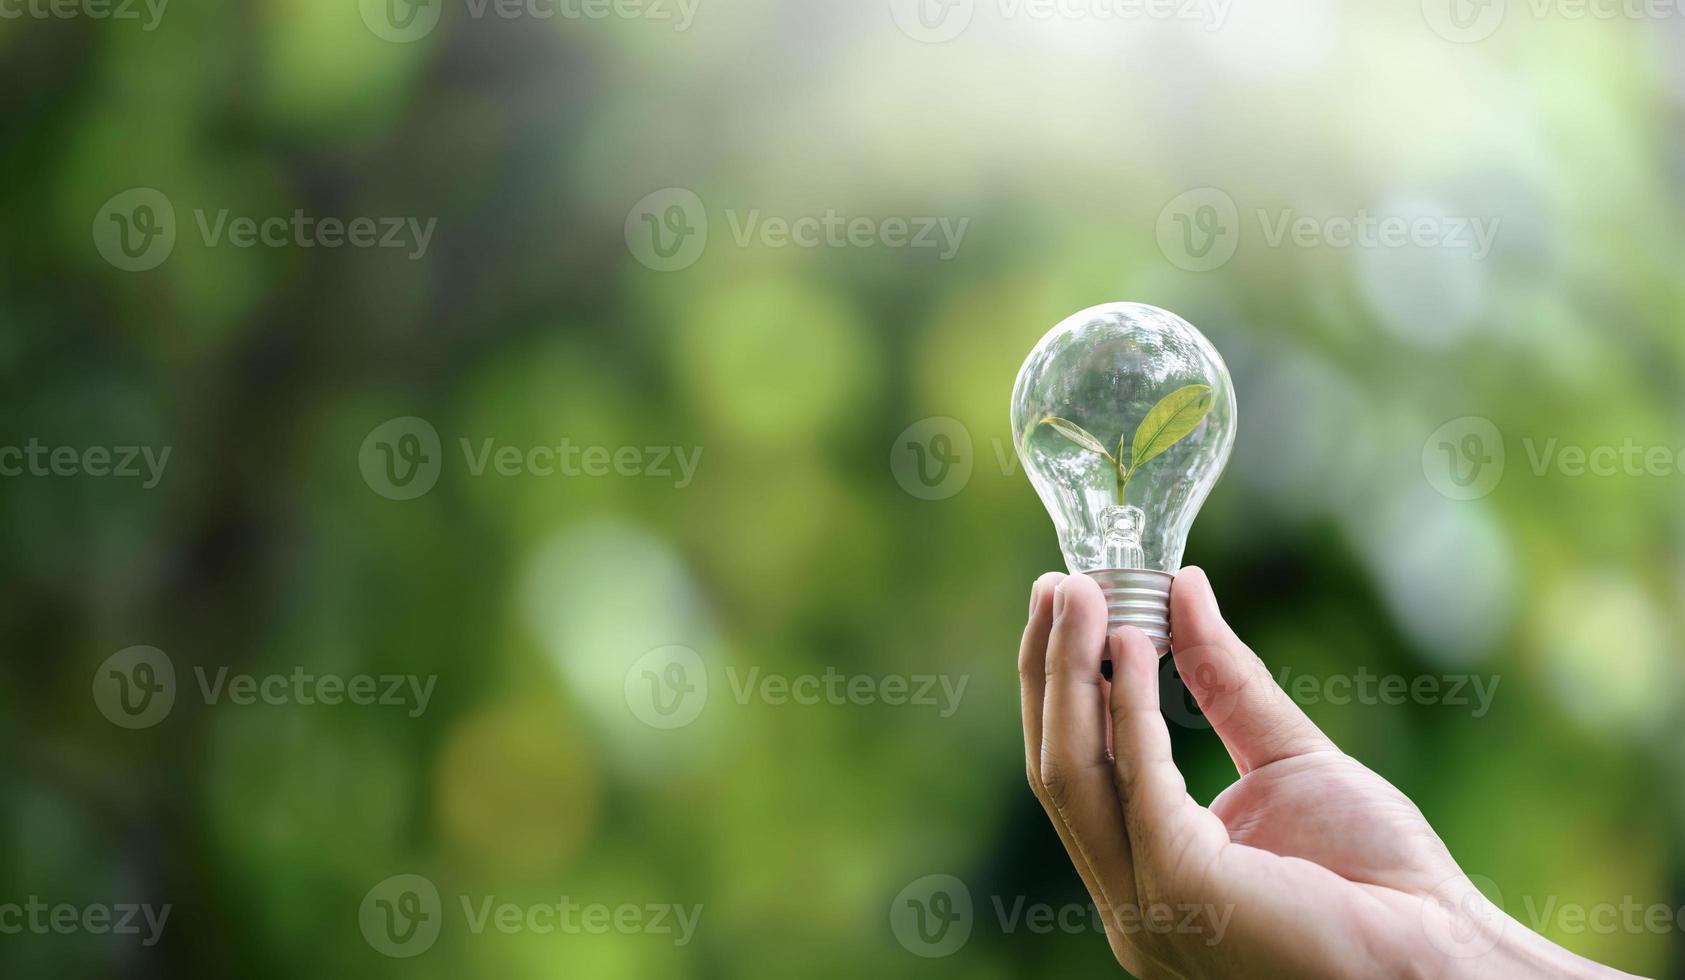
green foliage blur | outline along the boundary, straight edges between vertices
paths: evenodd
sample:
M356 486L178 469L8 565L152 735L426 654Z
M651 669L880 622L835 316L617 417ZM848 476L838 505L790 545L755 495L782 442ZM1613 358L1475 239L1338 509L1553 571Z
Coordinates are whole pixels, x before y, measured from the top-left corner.
M1008 927L998 909L1088 901L1024 780L1015 657L1031 580L1061 563L1051 526L1014 456L1006 406L1017 365L1047 328L1079 308L1127 299L1172 309L1205 331L1228 361L1240 400L1237 448L1183 559L1208 570L1230 621L1282 679L1313 678L1304 707L1345 749L1401 787L1517 919L1575 902L1685 906L1685 765L1680 600L1685 591L1685 38L1680 19L1570 18L1514 3L1499 30L1468 43L1443 36L1423 5L1272 1L1227 7L1225 23L1057 16L981 0L957 37L922 39L904 4L711 0L584 17L454 0L173 3L153 22L73 14L0 18L0 447L170 447L160 480L25 473L0 477L5 667L0 672L0 902L170 904L159 941L81 931L0 935L0 975L23 976L692 977L1105 976L1116 969L1100 934ZM202 684L230 675L433 678L426 707L213 701ZM481 904L552 905L701 906L692 938L645 930L470 929ZM942 960L917 955L892 928L898 894L937 872L965 882L976 909L969 942ZM294 216L434 221L426 248L237 242L231 220ZM137 644L163 650L175 670L174 708L154 725L123 728L98 703L107 658ZM398 874L423 875L441 894L438 940L415 956L385 956L366 928L375 889ZM1680 929L1601 932L1551 914L1535 926L1569 949L1636 973L1685 976ZM153 188L174 208L174 246L156 267L128 271L107 258L109 201L131 188ZM649 652L678 646L705 665L707 703L689 724L663 728L635 706ZM963 681L955 710L876 698L780 700L759 681L827 676ZM412 416L437 431L438 482L411 500L384 492L374 430ZM1497 228L1489 249L1340 242L1331 217ZM1206 802L1234 777L1223 748L1186 705L1172 734L1194 797ZM1478 678L1491 700L1359 698L1361 678ZM1561 452L1627 444L1671 464L1576 474ZM636 451L624 466L541 474L533 447ZM939 492L896 462L934 424L964 435L921 449L947 482ZM1502 465L1495 487L1464 500L1439 466ZM1239 227L1233 257L1200 272L1191 235ZM1495 448L1435 436L1467 416L1496 427ZM1178 196L1205 188L1235 212L1176 211ZM699 254L651 252L681 231ZM700 454L687 482L669 450Z

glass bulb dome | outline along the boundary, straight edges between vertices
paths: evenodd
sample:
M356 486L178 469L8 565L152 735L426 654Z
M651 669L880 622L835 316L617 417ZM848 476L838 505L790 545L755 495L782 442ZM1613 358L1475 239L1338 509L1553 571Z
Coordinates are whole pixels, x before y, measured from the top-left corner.
M1019 455L1056 528L1066 564L1073 574L1106 569L1144 569L1173 575L1180 567L1188 530L1228 460L1235 435L1236 405L1228 370L1212 344L1184 319L1154 306L1119 302L1084 309L1055 325L1038 343L1020 368L1012 394L1011 419Z

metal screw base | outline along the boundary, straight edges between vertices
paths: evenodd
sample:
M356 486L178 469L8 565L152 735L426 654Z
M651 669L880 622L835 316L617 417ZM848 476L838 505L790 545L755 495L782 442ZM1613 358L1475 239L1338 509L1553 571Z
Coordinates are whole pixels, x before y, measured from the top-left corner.
M1170 650L1169 598L1173 576L1168 573L1147 569L1097 569L1084 572L1101 586L1108 608L1108 635L1122 625L1136 626L1151 640L1161 656Z

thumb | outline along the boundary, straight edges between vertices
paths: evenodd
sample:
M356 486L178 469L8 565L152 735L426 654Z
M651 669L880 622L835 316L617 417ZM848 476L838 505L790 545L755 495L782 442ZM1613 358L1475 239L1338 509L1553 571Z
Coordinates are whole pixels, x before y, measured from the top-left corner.
M1242 774L1280 760L1310 752L1330 750L1336 747L1283 691L1256 655L1240 640L1222 618L1211 585L1201 568L1185 567L1173 581L1171 600L1172 640L1177 671L1224 744Z

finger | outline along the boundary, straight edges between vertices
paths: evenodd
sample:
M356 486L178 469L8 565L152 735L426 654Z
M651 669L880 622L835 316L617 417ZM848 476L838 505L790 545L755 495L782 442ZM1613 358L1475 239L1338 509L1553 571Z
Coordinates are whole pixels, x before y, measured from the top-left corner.
M1137 628L1125 626L1108 638L1115 671L1110 704L1115 758L1113 769L1117 792L1123 803L1130 844L1138 852L1152 847L1161 827L1169 826L1187 798L1185 781L1173 761L1169 731L1160 712L1157 663L1159 658L1151 640ZM1138 860L1145 860L1148 855L1137 853Z
M1046 800L1064 821L1076 844L1087 859L1109 908L1135 902L1133 863L1124 826L1122 809L1112 780L1106 742L1107 712L1101 688L1100 662L1105 643L1107 607L1099 586L1090 577L1078 575L1065 578L1054 592L1054 613L1047 650L1041 760L1041 778Z
M1137 893L1143 910L1204 904L1224 890L1216 869L1230 837L1221 821L1187 794L1185 781L1173 761L1169 731L1159 708L1159 653L1148 636L1135 627L1124 626L1108 637L1114 669L1110 707L1112 716L1115 784L1124 808L1129 845L1134 859ZM1188 950L1172 938L1145 939L1142 951L1172 965L1183 963ZM1205 971L1184 969L1180 972L1202 975Z
M1026 768L1031 789L1046 813L1084 885L1097 907L1109 908L1109 900L1086 856L1058 811L1049 803L1041 779L1042 720L1046 685L1046 656L1053 615L1054 590L1065 576L1055 571L1040 577L1032 586L1029 619L1019 653L1019 667L1026 752ZM1141 976L1143 961L1118 930L1107 929L1107 935L1115 956L1129 972Z
M1046 654L1052 618L1053 591L1064 577L1061 572L1047 572L1032 584L1028 620L1019 651L1018 666L1021 688L1021 705L1025 739L1026 767L1032 789L1040 795L1039 782L1043 704L1046 682Z
M1170 735L1159 706L1159 655L1152 641L1136 627L1122 627L1109 638L1115 668L1111 706L1115 757L1114 776L1124 810L1129 842L1135 861L1138 893L1143 900L1186 901L1208 893L1208 870L1230 838L1222 822L1188 795L1185 780L1173 760Z
M1172 638L1177 669L1242 774L1280 760L1310 752L1336 748L1278 685L1263 664L1224 622L1208 579L1200 568L1183 568L1173 583L1171 598Z

